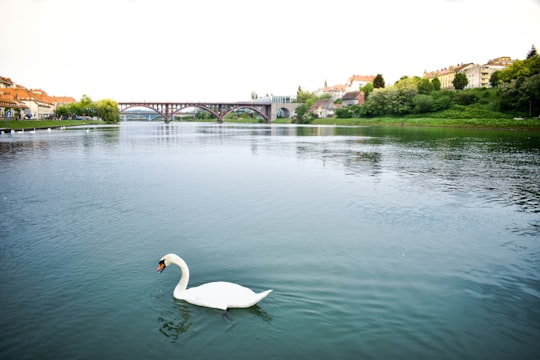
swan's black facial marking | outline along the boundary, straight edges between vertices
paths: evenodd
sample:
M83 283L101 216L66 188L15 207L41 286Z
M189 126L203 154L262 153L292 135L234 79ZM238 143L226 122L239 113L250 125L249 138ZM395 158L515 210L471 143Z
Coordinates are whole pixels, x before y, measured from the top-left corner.
M158 268L155 270L160 273L166 268L165 260L163 259L161 259L159 263Z

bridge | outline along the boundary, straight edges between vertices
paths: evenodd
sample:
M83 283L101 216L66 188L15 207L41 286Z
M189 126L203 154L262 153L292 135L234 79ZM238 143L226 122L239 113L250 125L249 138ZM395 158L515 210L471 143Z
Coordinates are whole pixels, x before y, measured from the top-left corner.
M218 122L223 122L224 118L231 113L248 109L252 111L264 119L267 124L279 117L288 118L293 116L297 107L302 105L291 101L290 97L274 96L269 98L240 102L145 102L119 102L118 104L121 114L131 108L147 108L157 113L163 118L165 122L170 122L175 115L179 115L184 110L190 108L196 108L207 111L216 117ZM286 102L276 102L280 100Z

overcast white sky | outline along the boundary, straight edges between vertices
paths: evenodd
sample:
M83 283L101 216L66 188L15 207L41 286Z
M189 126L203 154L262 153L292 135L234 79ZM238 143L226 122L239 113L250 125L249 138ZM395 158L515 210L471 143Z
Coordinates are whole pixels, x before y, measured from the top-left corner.
M421 76L424 70L435 70L463 62L483 63L501 55L523 60L533 44L540 50L540 0L343 0L321 1L290 0L31 0L0 0L0 75L29 88L40 88L55 96L72 96L79 100L84 93L95 100L110 98L120 101L226 101L249 100L252 90L259 94L294 95L299 86L312 92L326 83L330 85L344 84L350 75L382 75L389 85L404 75Z

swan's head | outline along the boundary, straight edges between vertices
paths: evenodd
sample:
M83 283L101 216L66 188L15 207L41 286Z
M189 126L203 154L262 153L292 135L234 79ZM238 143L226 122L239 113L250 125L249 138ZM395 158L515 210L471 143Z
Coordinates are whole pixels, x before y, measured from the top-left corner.
M161 273L164 269L172 263L171 254L167 254L160 259L159 264L156 270L156 271Z

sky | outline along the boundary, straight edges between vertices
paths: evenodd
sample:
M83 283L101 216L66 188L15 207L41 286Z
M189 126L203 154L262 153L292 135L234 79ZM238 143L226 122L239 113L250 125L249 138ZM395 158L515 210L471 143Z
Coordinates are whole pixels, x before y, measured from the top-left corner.
M314 91L322 87L343 84L353 75L382 75L388 86L403 76L421 76L425 70L432 71L463 63L483 64L496 57L509 56L513 59L524 59L533 45L540 51L540 0L337 0L327 1L281 0L260 1L250 0L0 0L0 75L28 88L41 89L54 96L71 96L78 100L85 94L96 100L108 98L118 101L249 101L253 91L260 97L267 95L295 95L299 86L305 91Z

